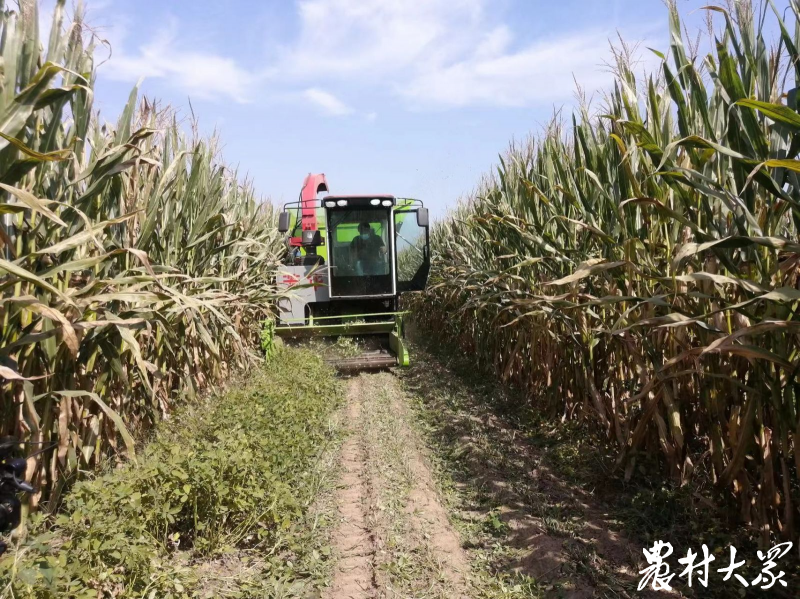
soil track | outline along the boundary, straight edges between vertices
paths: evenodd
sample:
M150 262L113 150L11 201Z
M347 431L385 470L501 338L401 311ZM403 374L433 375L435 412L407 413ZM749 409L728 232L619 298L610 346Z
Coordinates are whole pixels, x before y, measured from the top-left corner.
M346 407L348 436L342 448L340 485L336 497L338 521L332 540L336 562L331 586L324 595L332 599L363 599L379 597L452 598L469 597L468 586L469 563L458 534L451 525L428 466L423 445L413 428L408 425L410 418L398 380L388 373L359 376L350 380Z
M375 550L375 538L367 523L372 503L371 499L372 493L366 478L364 447L357 434L361 420L361 402L357 386L352 383L348 391L346 412L349 435L342 447L341 458L342 476L336 498L339 522L332 539L337 559L335 575L327 596L334 598L363 598L374 597L377 589L374 570Z
M454 375L432 355L421 352L426 364L396 376L390 373L364 374L348 380L347 403L343 412L346 437L340 456L340 480L335 498L337 515L331 540L333 561L332 581L323 596L329 599L364 599L396 597L424 599L547 597L650 597L654 594L636 592L637 574L642 565L641 549L627 539L594 495L549 470L539 449L526 442L518 432L471 395L476 389Z
M437 459L433 464L440 487L448 489L447 506L450 519L461 530L468 556L479 580L480 596L505 597L508 587L523 587L521 592L509 596L587 599L596 597L645 598L682 596L683 589L658 593L637 588L644 563L641 544L634 543L624 532L621 520L625 515L604 501L592 486L582 486L580 469L591 456L566 454L560 471L551 467L554 462L546 444L536 444L522 431L498 413L516 402L500 385L472 369L460 372L420 346L414 347L417 363L402 374L402 382L417 422Z

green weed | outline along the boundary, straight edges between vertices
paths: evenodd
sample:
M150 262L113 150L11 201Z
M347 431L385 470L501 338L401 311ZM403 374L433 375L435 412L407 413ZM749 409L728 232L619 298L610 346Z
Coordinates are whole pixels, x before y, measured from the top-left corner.
M260 342L260 347L267 362L271 361L274 357L277 351L277 346L275 334L275 321L270 318L262 321L261 325Z
M240 552L256 562L255 580L262 578L271 584L290 585L308 575L308 564L321 557L316 547L311 555L303 555L309 545L299 536L298 525L315 496L314 465L332 437L327 422L340 397L340 388L330 369L309 352L281 350L272 364L254 373L248 385L205 400L168 423L142 453L138 461L77 484L65 500L62 512L53 518L36 517L30 538L0 561L0 587L3 597L32 598L121 596L172 598L193 597L203 576L193 565L216 556Z

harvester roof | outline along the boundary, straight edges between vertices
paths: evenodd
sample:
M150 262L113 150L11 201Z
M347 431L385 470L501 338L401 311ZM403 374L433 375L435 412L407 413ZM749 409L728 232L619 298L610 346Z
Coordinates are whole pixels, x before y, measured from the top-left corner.
M353 195L340 195L334 196L330 195L323 198L323 201L327 200L352 199L395 199L394 195L386 194L355 194Z

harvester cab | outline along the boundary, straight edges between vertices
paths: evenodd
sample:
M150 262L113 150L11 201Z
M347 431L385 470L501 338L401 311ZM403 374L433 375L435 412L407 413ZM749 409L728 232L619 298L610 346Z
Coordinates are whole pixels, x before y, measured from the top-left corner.
M314 338L332 338L348 352L326 352L326 358L341 370L360 370L409 365L409 355L404 340L404 313L399 308L402 293L423 290L426 286L430 265L428 211L419 200L399 198L389 195L366 195L328 196L318 199L319 193L329 191L325 175L309 175L305 181L298 201L286 204L279 218L279 232L289 233L287 258L278 275L277 286L286 294L278 303L277 336L291 339ZM341 344L337 342L343 338L351 341Z

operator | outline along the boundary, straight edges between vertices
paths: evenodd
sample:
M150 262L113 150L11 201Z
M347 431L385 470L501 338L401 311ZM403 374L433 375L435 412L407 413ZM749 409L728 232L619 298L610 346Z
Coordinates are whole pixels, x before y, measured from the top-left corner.
M363 222L358 225L359 235L352 240L350 246L350 251L355 263L356 272L358 276L369 275L383 275L384 271L386 248L384 243L380 236L374 233L369 223Z

